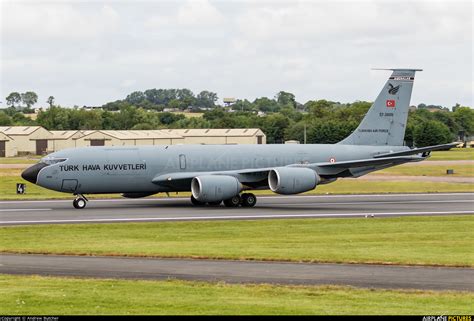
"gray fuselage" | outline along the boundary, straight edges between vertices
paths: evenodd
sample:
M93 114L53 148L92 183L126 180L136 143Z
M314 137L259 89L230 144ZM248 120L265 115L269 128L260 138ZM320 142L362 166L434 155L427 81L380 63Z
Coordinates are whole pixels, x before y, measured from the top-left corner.
M376 154L409 149L403 146L361 146L334 144L303 145L297 144L288 144L284 145L181 145L159 146L101 147L89 147L64 150L50 154L47 158L62 159L63 161L43 167L38 174L36 184L57 191L79 194L110 193L152 193L190 190L190 185L188 181L170 186L154 183L153 178L169 173L192 172L198 173L230 171L246 169L257 169L279 167L296 164L335 162L371 158ZM255 179L256 184L246 189L267 188L265 174ZM385 167L366 167L349 176L358 176ZM336 178L343 175L328 172L320 174L329 178Z

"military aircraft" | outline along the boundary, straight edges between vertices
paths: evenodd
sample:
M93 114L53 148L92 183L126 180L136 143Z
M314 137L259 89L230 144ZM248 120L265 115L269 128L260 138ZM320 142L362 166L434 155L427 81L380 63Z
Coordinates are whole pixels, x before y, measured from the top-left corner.
M25 180L46 188L76 195L72 205L80 210L86 206L87 199L83 194L120 193L127 198L138 198L160 193L191 191L191 202L197 206L224 204L228 207L254 207L258 199L248 190L267 189L279 194L297 194L312 190L321 184L331 183L342 177L359 177L371 172L404 163L425 160L431 151L453 147L456 143L411 149L403 144L409 105L415 73L421 69L385 69L393 72L358 127L348 137L336 144L226 145L192 145L100 147L90 147L67 149L52 153L24 171L21 175Z

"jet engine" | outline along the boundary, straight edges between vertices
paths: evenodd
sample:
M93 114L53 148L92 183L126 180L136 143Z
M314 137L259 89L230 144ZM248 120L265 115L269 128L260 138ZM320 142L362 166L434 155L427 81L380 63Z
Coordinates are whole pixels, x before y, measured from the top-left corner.
M193 178L191 182L191 190L193 197L197 200L201 202L214 202L229 199L240 193L242 186L238 179L232 176L220 175L201 175Z
M313 170L309 168L295 167L278 167L270 170L268 177L268 185L273 192L280 194L295 194L305 192L314 189L321 180L318 174Z

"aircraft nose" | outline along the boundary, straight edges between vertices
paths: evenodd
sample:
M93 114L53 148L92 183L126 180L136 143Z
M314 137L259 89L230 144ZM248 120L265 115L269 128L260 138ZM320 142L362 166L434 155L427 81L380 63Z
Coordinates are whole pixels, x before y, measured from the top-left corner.
M32 183L36 184L39 171L43 168L49 165L46 164L44 163L38 163L34 165L27 168L22 172L21 177L26 180Z

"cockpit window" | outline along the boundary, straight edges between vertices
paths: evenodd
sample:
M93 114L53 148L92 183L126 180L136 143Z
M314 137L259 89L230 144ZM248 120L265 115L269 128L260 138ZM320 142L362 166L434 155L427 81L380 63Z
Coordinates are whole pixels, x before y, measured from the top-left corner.
M43 157L40 162L48 165L52 165L58 163L63 162L67 160L66 158L48 157Z

